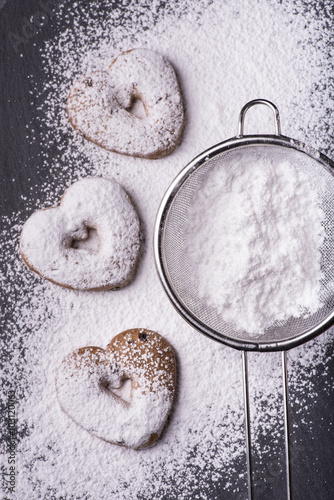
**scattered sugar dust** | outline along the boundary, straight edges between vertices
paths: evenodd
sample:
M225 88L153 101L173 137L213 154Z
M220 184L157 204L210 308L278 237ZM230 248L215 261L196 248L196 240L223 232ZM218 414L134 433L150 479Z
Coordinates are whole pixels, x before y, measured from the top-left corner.
M36 82L35 93L39 106L37 119L40 125L41 170L46 180L33 190L25 212L14 214L4 221L1 247L6 267L2 280L8 320L5 331L9 341L3 350L4 358L5 391L15 386L19 404L17 411L19 429L17 498L52 498L183 499L246 498L247 492L240 353L204 338L194 331L178 317L163 292L155 272L152 245L153 226L160 200L175 175L199 152L236 133L238 112L249 99L261 97L272 100L281 112L283 133L305 141L333 156L334 150L331 95L329 30L325 20L331 15L330 2L322 2L322 12L316 14L301 1L281 5L277 0L259 0L251 4L245 0L182 2L163 6L162 2L125 1L118 7L108 2L64 3L57 18L59 33L40 50L45 74L43 86ZM55 395L54 378L57 367L67 354L80 346L93 345L105 347L114 335L130 327L143 327L157 331L166 337L177 353L179 382L174 412L162 437L155 447L139 453L107 444L75 426L60 410ZM28 270L18 256L18 240L22 223L35 209L57 204L65 188L85 175L99 175L115 178L131 195L142 221L144 248L134 282L118 292L87 293L65 290L43 281ZM134 47L146 47L157 50L167 57L178 73L186 109L186 126L181 144L170 157L155 161L124 157L109 153L86 141L72 130L66 117L65 104L69 88L78 76L94 69L103 69L122 51ZM260 447L263 432L275 440L282 439L280 402L281 376L278 357L259 354L252 365L253 403L266 408L265 420L262 411L254 411L254 446L264 460L271 456L270 449ZM302 419L306 393L317 395L309 367L326 377L329 347L333 340L333 329L317 339L291 352L291 385L299 393L293 402ZM251 131L262 132L272 128L272 116L255 110L246 123Z

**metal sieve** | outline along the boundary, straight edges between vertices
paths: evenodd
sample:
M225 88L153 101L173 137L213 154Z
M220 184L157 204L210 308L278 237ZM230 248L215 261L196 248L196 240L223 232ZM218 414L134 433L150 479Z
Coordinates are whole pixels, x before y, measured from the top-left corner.
M333 324L334 312L334 196L334 163L323 154L299 141L281 135L280 119L277 107L268 100L256 99L246 104L240 111L237 136L216 145L200 154L187 165L174 180L163 198L157 216L154 234L154 251L157 270L163 286L172 303L183 318L198 331L217 341L242 351L243 378L249 499L253 498L252 462L248 383L247 351L282 351L284 414L286 465L287 499L292 499L289 432L288 386L287 377L287 350L303 343L323 332ZM199 295L196 281L194 281L185 247L186 240L185 227L194 194L201 189L205 180L213 167L225 168L240 151L244 154L255 154L269 158L273 162L287 161L296 168L304 172L310 184L317 194L317 200L325 215L324 225L326 237L321 249L321 267L323 274L320 293L322 306L311 314L273 322L270 327L254 335L236 328L234 324L228 323L218 311ZM244 135L244 122L247 111L253 106L258 104L267 106L273 111L275 123L275 135Z

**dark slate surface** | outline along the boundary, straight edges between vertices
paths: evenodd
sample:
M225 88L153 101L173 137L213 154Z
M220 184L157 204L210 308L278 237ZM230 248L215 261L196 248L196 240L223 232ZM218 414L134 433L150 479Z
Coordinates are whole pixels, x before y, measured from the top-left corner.
M0 96L0 154L1 180L0 199L1 215L10 215L14 212L25 211L25 202L22 197L40 196L32 187L45 182L48 178L48 171L38 169L40 149L38 140L31 144L27 136L27 129L35 127L37 136L39 132L38 114L33 97L30 93L33 89L29 75L33 74L35 82L46 77L41 68L40 45L52 36L58 28L59 19L56 24L54 14L57 10L57 0L40 2L36 0L0 0L0 20L1 24ZM304 401L308 399L307 408L300 408L298 401L298 391L302 390L303 384L292 384L291 389L292 471L294 499L299 500L329 500L334 499L334 367L334 347L328 347L329 369L325 379L322 375L320 367L312 376L315 386L317 397L303 395ZM284 477L278 473L279 466L284 467L284 459L282 443L276 446L277 461L267 461L255 456L254 463L256 490L256 498L267 500L286 499ZM231 498L218 484L208 484L207 491L215 498ZM237 475L234 479L243 491L236 498L244 499L247 495L245 481ZM309 4L315 4L320 15L325 15L324 2L310 1ZM262 437L262 445L274 451L274 446L269 437ZM242 460L237 466L241 475L244 471L245 464ZM308 378L308 373L301 373L301 380ZM35 15L35 27L29 20ZM329 24L328 28L334 31L334 27ZM198 492L194 491L192 497Z

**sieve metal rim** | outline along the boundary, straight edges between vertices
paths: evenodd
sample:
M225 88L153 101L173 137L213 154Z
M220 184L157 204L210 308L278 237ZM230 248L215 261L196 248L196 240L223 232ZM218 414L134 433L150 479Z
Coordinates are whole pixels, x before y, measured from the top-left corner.
M277 133L273 135L243 135L243 119L246 106L240 113L239 135L217 144L198 155L181 170L165 193L157 213L153 239L155 263L158 275L165 291L175 309L188 323L198 331L214 340L239 350L256 351L279 351L291 349L321 334L334 324L334 310L325 319L312 328L303 331L299 334L283 340L273 341L263 341L259 338L253 340L235 339L216 331L199 320L186 305L182 303L174 287L169 275L164 254L164 245L165 223L174 200L179 190L191 174L205 163L221 153L245 146L254 145L273 145L295 150L310 157L317 162L334 176L334 162L321 152L298 140L280 134L279 122L277 119ZM273 110L278 110L273 104ZM247 106L251 107L252 101Z

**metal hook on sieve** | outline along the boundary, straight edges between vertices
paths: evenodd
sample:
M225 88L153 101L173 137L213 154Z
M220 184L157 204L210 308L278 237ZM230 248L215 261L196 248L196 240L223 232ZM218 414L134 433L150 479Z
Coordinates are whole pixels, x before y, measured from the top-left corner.
M281 136L281 132L280 117L278 109L273 103L267 100L263 99L256 99L249 102L241 109L239 117L238 130L237 138L240 138L244 136L244 123L246 114L249 109L254 106L260 104L264 105L268 107L273 111L275 122L275 130L277 136Z

